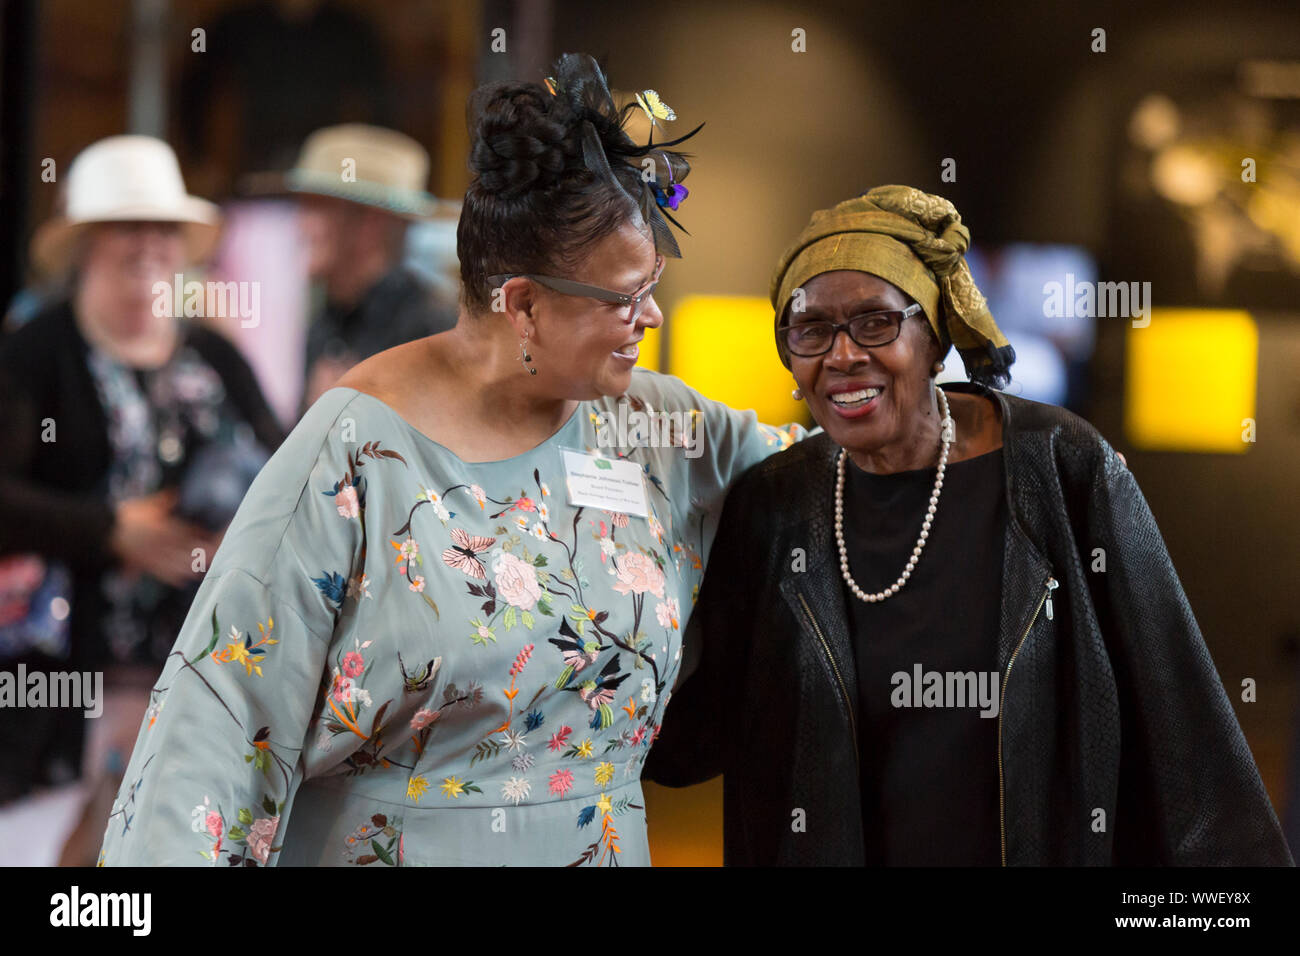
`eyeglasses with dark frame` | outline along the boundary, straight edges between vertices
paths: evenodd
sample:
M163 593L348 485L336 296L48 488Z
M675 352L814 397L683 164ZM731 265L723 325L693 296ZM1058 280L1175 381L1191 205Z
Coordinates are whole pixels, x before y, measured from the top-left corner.
M873 348L889 344L899 337L903 320L921 311L921 306L915 303L902 310L881 310L855 316L845 323L818 321L783 326L778 329L778 340L791 354L801 357L813 357L825 354L831 350L839 333L843 330L855 344L865 348Z
M629 294L606 289L563 278L533 274L513 273L488 276L488 282L497 287L514 278L525 278L536 282L558 293L573 296L594 298L600 301L630 306L629 315L623 320L625 324L632 324L643 309L644 304L654 292L665 264L665 258L660 254L656 259L655 271L649 281L634 293Z

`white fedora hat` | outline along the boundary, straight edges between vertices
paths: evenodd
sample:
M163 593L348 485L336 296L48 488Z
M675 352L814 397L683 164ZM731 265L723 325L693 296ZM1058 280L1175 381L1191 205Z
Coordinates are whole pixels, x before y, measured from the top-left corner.
M83 150L68 167L61 213L43 223L32 237L31 258L39 270L51 273L66 264L78 234L88 225L95 223L135 221L177 222L183 224L190 261L202 260L212 251L218 235L221 216L217 205L187 194L177 159L169 145L160 139L138 135L117 135L100 140Z
M417 141L395 130L365 124L349 123L322 128L311 133L304 142L294 167L283 174L259 174L245 179L246 192L257 194L282 192L321 195L382 209L402 218L416 220L457 216L457 208L425 191L430 165L429 154Z

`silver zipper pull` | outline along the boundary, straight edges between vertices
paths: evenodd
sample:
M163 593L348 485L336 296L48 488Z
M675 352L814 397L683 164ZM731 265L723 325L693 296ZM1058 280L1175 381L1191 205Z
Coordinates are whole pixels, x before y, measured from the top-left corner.
M1046 601L1046 615L1048 620L1054 620L1054 611L1051 593L1060 585L1053 577L1049 577L1046 585L1048 589Z

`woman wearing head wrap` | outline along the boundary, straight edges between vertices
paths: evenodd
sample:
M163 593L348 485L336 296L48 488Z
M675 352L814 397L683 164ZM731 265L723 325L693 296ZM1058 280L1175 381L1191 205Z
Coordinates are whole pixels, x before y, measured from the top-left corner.
M950 202L911 188L887 185L818 213L779 262L771 287L778 350L824 432L757 466L732 490L692 625L704 650L697 670L676 694L646 776L676 786L724 773L725 853L728 864L1021 865L1198 864L1289 864L1290 857L1260 778L1149 509L1130 471L1093 427L1068 411L1002 393L1015 354L991 317L963 259L970 236ZM937 387L933 381L951 344L960 352L972 383Z
M649 858L640 774L680 665L681 625L700 579L726 491L733 479L792 438L705 398L670 376L634 369L642 335L663 322L652 293L675 242L664 221L684 196L685 162L668 141L639 147L625 134L603 74L589 56L568 55L546 82L486 86L474 100L473 180L465 198L457 245L464 285L457 327L367 358L319 398L259 476L222 544L161 679L107 829L103 855L108 864L645 865ZM657 124L670 112L648 92L643 98Z

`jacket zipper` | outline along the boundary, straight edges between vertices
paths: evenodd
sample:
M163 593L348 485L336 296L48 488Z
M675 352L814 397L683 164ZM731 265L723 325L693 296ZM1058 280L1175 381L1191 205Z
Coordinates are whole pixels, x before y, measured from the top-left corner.
M860 759L856 726L853 708L848 694L846 685L834 656L802 593L798 592L800 602L827 656L837 680L848 715L854 742L854 748L855 764L860 764Z
M1004 868L1007 864L1006 859L1005 794L1002 745L1002 730L1007 686L1014 661L1028 636L1041 611L1046 607L1047 620L1054 620L1054 612L1051 594L1060 585L1050 574L1044 585L1044 592L1020 640L1008 661L1007 669L1003 679L1000 704L998 714L998 743L997 747L1001 844L1001 863Z

